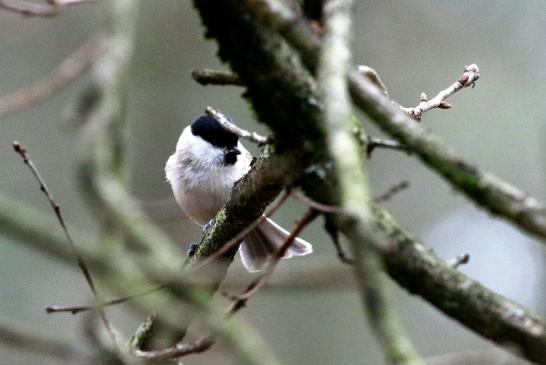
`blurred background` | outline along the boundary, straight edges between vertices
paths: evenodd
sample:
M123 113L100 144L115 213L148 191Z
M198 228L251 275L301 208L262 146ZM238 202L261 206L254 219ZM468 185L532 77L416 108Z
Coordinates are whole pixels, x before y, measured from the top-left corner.
M546 200L546 112L545 103L546 67L546 14L543 1L498 1L357 1L354 28L354 61L374 67L384 80L392 97L407 107L417 105L421 91L431 96L457 80L466 64L478 63L482 75L475 89L466 89L448 100L455 106L449 110L433 110L424 116L423 123L474 162L542 200ZM266 133L256 122L238 87L200 86L190 79L190 70L205 67L224 69L215 56L216 43L204 40L200 21L190 1L140 1L135 54L130 74L128 137L132 192L152 211L160 206L163 215L156 220L185 249L190 242L199 240L201 232L177 210L162 170L183 128L211 104L233 118L240 126ZM386 204L400 222L446 260L467 252L472 258L461 270L490 288L546 316L546 250L537 241L476 208L414 158L396 152L376 151L371 161L372 190L378 195L404 179L412 186ZM348 282L326 287L291 290L265 290L252 299L239 316L256 327L283 364L380 364L383 358L362 314L360 300ZM97 232L97 224L77 188L78 131L70 120L69 106L75 103L90 78L87 74L42 104L0 119L0 193L49 213L49 207L30 174L10 146L15 139L26 145L57 200L76 237ZM90 301L88 289L76 266L61 265L0 234L0 318L85 348L78 315L45 315L45 305L86 303ZM54 18L25 18L0 10L0 95L11 93L44 76L99 29L107 13L107 4L103 3L73 7ZM428 355L495 348L421 300L392 285L403 321L421 354ZM315 244L316 255L282 262L282 266L303 265L314 260L346 270L338 261L320 222L315 222L302 236ZM17 350L0 343L0 364L54 364L58 361ZM107 311L115 324L129 336L142 318L121 306ZM209 353L184 359L185 364L231 363L222 346L215 346ZM287 228L304 212L302 205L291 201L274 218ZM381 135L371 125L367 128L372 135Z

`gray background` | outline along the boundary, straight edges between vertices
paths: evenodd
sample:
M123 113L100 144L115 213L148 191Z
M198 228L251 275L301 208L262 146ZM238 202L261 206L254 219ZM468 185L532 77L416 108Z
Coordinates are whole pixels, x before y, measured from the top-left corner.
M546 119L544 88L546 77L546 13L543 1L433 1L359 1L355 13L354 61L374 67L382 77L391 95L403 105L414 106L423 90L431 96L454 81L467 63L478 63L482 76L474 90L467 89L449 100L455 107L447 111L434 110L425 115L424 123L471 160L542 200L546 200L545 165ZM266 133L254 120L247 104L240 96L241 88L201 87L189 78L190 70L202 67L222 68L215 56L216 44L204 40L199 20L189 1L141 1L135 56L130 78L128 134L132 192L144 201L172 199L162 169L182 129L209 104L221 109L242 126ZM377 151L371 162L372 189L377 195L402 179L410 180L411 188L387 204L399 221L447 259L467 251L472 259L462 270L497 291L520 302L542 315L546 314L544 261L545 253L539 243L480 211L413 158L394 152ZM361 313L359 297L349 289L307 290L258 294L240 316L256 326L284 364L380 364L382 357ZM78 193L75 170L78 159L78 134L67 119L67 105L74 103L88 78L84 77L43 104L0 121L0 193L46 211L48 207L26 168L11 150L11 141L18 140L27 146L71 224L91 233L97 225ZM49 304L69 304L89 301L88 290L76 268L58 264L0 235L0 316L72 342L82 342L78 316L46 316L43 308ZM99 28L109 7L104 3L71 8L54 19L28 19L0 11L0 95L14 91L45 75ZM394 287L403 320L421 353L431 355L492 347L488 344L420 300ZM183 244L199 239L200 230L183 219L181 214L161 223ZM333 251L318 222L302 235L316 244L316 257L330 256L332 264L337 264ZM57 363L53 360L18 352L0 344L0 364ZM121 307L109 311L117 326L130 333L140 320ZM226 363L220 345L206 355L187 358L186 364ZM304 208L292 201L275 218L288 227ZM298 265L313 257L281 263L285 265Z

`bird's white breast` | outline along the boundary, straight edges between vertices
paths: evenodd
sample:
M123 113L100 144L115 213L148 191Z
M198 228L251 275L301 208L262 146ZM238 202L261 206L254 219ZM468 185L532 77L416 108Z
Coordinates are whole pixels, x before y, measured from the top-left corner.
M239 143L238 147L242 149L242 154L238 156L237 162L233 165L227 165L215 160L224 158L219 154L222 150L216 151L205 145L201 145L204 141L193 142L189 145L182 143L185 131L182 135L175 153L168 159L165 169L167 179L170 183L176 200L189 217L197 223L203 225L209 222L223 206L229 197L233 185L249 171L251 159L251 154Z

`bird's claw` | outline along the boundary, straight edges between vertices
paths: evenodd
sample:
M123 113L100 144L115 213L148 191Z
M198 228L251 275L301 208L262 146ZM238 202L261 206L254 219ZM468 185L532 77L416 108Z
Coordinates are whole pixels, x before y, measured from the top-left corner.
M190 258L194 256L197 251L199 247L199 243L194 242L192 243L191 243L187 252L187 257Z
M208 223L203 226L203 233L205 234L213 227L215 223L215 219L213 217Z

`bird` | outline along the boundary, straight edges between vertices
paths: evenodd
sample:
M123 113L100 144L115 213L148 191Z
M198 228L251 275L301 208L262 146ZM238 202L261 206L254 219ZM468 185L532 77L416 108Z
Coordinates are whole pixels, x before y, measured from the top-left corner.
M174 152L168 159L165 166L165 176L171 187L177 203L191 220L206 230L211 224L228 199L235 183L249 172L253 156L242 144L236 134L224 128L216 118L206 114L198 117L189 125L184 128L179 138ZM287 239L290 233L266 216L257 227L245 236L239 250L243 266L250 272L256 272L262 270L269 256L273 255ZM282 258L307 255L313 252L313 246L308 242L298 237L293 242Z

